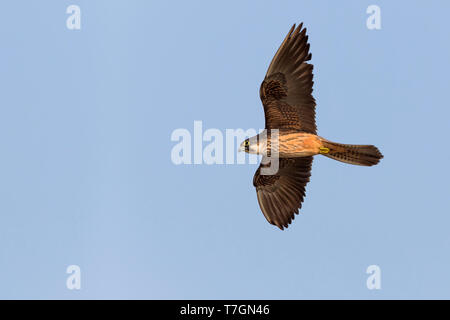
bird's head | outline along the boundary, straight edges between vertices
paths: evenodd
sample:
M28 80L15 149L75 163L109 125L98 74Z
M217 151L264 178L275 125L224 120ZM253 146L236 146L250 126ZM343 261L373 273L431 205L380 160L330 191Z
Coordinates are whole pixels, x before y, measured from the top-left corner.
M240 145L239 151L243 151L252 154L261 154L264 152L265 144L263 140L261 139L259 135L246 139Z

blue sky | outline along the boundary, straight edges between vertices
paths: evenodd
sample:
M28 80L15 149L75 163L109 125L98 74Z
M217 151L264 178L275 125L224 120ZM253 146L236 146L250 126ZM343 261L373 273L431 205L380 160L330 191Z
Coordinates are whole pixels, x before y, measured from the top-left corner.
M0 87L0 298L75 299L127 298L146 299L206 299L413 298L450 298L449 170L450 150L448 146L450 26L446 22L450 6L446 1L415 2L403 1L246 1L73 1L3 1L0 12ZM316 157L302 213L285 232L268 224L259 209L252 180L256 165L173 165L170 156L174 143L169 138L176 128L193 130L194 120L202 120L204 128L263 128L264 118L258 90L270 61L292 23L304 21L310 38L319 134L342 143L376 144L385 156L380 165L370 168L351 166L322 157ZM81 30L66 29L66 8L73 3L81 7ZM381 7L382 30L368 30L366 8L373 3ZM381 267L381 290L366 289L366 267L374 264ZM66 289L66 267L77 264L81 269L81 290Z

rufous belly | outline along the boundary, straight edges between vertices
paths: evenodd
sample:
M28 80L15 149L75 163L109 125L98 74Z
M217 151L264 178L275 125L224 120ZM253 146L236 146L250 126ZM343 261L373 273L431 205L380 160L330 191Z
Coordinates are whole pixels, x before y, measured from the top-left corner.
M311 156L319 154L319 149L322 145L321 139L317 135L306 133L301 132L299 133L292 133L284 134L280 133L279 138L279 157L287 158L288 157L302 157Z

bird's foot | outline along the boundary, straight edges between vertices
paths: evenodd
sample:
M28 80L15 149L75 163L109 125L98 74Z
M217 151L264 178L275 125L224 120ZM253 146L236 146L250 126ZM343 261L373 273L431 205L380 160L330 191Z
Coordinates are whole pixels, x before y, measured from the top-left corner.
M319 153L321 154L325 154L329 153L330 149L326 147L320 147L319 149Z

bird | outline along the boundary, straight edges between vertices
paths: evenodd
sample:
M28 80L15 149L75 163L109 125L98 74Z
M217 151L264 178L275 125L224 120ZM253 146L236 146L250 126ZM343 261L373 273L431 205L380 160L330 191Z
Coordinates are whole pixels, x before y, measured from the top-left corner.
M316 101L312 94L313 90L313 65L307 62L311 60L310 46L306 30L301 22L297 27L293 25L284 39L269 65L266 75L260 86L260 98L263 105L265 117L265 129L256 136L246 139L240 144L239 151L262 155L262 160L253 178L253 184L256 189L257 199L262 212L269 223L283 230L289 226L301 208L305 195L305 187L310 180L313 157L317 155L322 155L335 160L350 164L364 166L374 166L384 157L375 145L363 145L345 144L333 142L317 135L317 129L315 117ZM276 171L270 172L269 167L274 167Z

